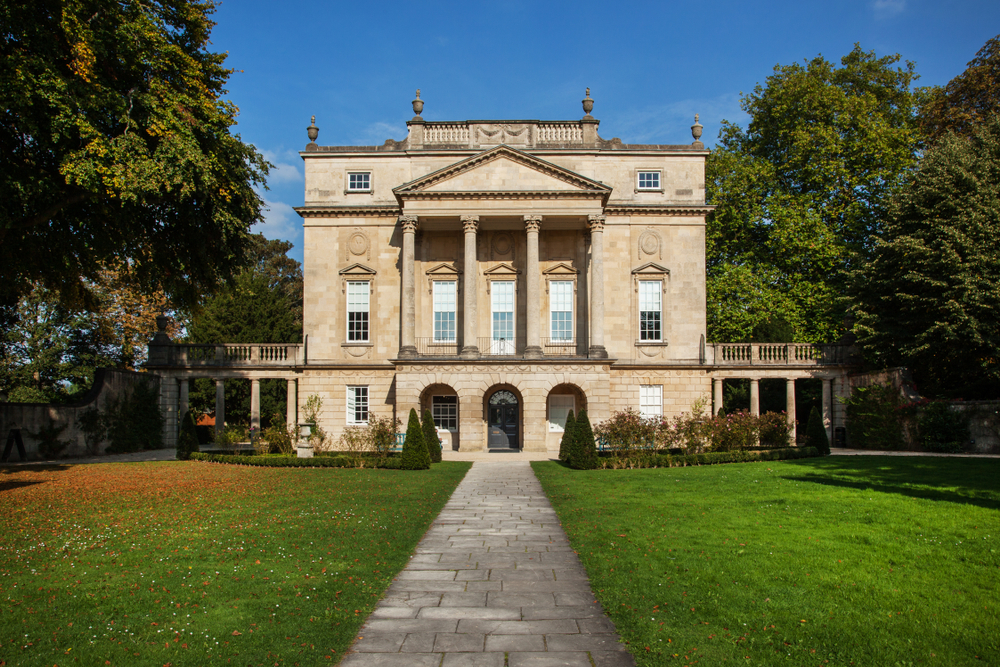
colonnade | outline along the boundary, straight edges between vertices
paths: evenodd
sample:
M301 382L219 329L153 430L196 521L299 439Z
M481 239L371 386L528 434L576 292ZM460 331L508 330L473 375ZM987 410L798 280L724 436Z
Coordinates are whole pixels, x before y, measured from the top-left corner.
M833 390L833 378L819 378L822 382L822 420L827 433L828 440L833 443L833 408L832 404ZM791 428L790 439L794 442L796 435L795 413L796 411L795 378L774 378L786 380L786 418ZM760 393L759 386L760 380L770 378L750 378L750 414L756 416L760 414ZM713 377L713 413L717 415L723 404L723 381L727 378Z
M476 358L480 356L477 342L478 274L477 239L480 223L480 215L460 215L464 236L464 270L462 274L463 306L464 311L463 343L459 354L464 358ZM543 219L540 215L524 215L526 242L526 276L527 304L525 357L536 358L543 356L540 335L541 272L539 258L539 235ZM403 236L402 251L400 358L412 358L418 355L415 340L415 237L418 225L418 216L402 214L399 218ZM594 358L608 358L604 344L603 237L605 219L604 215L589 215L587 225L591 247L591 267L589 284L590 342L589 357Z
M279 378L274 379L287 379L286 396L287 405L286 414L286 422L289 429L297 429L297 395L298 383L297 379ZM215 431L217 435L223 432L225 421L225 379L215 378L216 393L215 406ZM251 386L251 427L259 433L260 427L260 378L250 378ZM182 418L189 408L189 384L191 377L176 378L178 386L178 417ZM245 379L243 378L228 378L232 379Z

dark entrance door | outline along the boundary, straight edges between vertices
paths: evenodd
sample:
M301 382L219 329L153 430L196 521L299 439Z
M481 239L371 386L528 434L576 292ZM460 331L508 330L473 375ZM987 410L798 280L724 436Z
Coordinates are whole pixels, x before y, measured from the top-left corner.
M519 408L517 398L513 393L507 390L499 390L490 397L488 405L488 449L518 449L519 437Z

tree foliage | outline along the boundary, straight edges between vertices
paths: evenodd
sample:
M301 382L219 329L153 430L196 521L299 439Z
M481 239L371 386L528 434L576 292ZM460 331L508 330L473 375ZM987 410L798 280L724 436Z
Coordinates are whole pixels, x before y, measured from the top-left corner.
M979 51L963 73L953 79L943 88L935 88L921 108L920 119L921 129L932 142L939 140L949 131L968 136L978 126L984 123L1000 109L1000 35L989 40Z
M814 447L823 455L830 455L830 444L826 429L819 411L814 405L809 414L805 432L805 447Z
M558 457L559 461L567 462L569 458L575 431L576 420L572 408L568 413L563 434L560 441L560 445Z
M574 426L572 444L569 459L569 465L576 469L589 470L597 467L597 457L595 436L586 410L582 409L577 418Z
M859 340L865 345L866 361L877 367L908 366L923 395L974 398L1000 397L1000 244L1000 117L995 116L966 139L950 132L926 152L918 170L896 196L888 220L885 238L878 243L872 260L856 272L853 293Z
M411 408L401 456L403 469L410 470L418 470L430 468L430 457L424 441L423 430L415 409Z
M249 262L233 281L217 290L191 318L187 326L188 342L206 344L237 343L301 343L302 327L302 272L300 263L286 255L293 245L285 241L269 240L260 235L253 235L247 254ZM227 381L225 394L227 422L248 424L250 415L250 381ZM267 379L261 381L261 409L262 427L268 427L273 414L285 415L286 409L286 381ZM190 396L191 404L197 411L207 413L215 409L215 383L208 380L196 380Z
M134 280L148 292L162 285L179 305L191 305L242 264L250 224L261 219L262 200L254 188L263 184L269 166L255 149L230 132L239 110L223 97L230 70L223 66L225 55L209 51L212 0L164 0L157 2L81 0L2 3L0 14L0 85L4 98L0 118L0 254L0 305L11 305L39 281L68 301L89 300L88 281L96 283L100 270L126 257Z
M442 445L436 429L431 410L425 409L423 415L422 427L424 436L424 440L431 463L441 462L442 458Z
M707 249L709 337L715 340L734 341L751 340L762 325L784 323L797 341L824 342L838 338L843 329L843 307L838 300L850 268L871 251L871 238L881 233L881 214L890 192L914 163L920 142L914 119L918 97L911 88L916 76L912 62L898 68L899 56L879 57L856 46L837 66L819 56L805 63L777 67L767 81L742 98L741 107L751 117L746 129L724 120L718 146L706 165L708 203L718 206L707 222Z

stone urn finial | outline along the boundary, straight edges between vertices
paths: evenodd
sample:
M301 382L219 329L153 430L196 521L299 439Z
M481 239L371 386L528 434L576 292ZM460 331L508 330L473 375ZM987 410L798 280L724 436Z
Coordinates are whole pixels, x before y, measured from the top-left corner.
M692 135L695 140L692 145L697 148L703 148L704 144L700 140L701 135L702 137L703 127L699 121L699 114L695 114L695 124L691 126Z
M424 101L420 99L420 89L416 89L416 98L412 101L412 107L416 117L420 117L421 114L424 107Z
M309 139L311 143L314 143L318 136L319 128L315 124L315 114L311 118L311 122L307 129L307 134Z
M586 90L586 96L584 100L582 100L583 108L587 117L590 117L590 114L593 109L594 105L594 100L590 96L590 90L589 86Z

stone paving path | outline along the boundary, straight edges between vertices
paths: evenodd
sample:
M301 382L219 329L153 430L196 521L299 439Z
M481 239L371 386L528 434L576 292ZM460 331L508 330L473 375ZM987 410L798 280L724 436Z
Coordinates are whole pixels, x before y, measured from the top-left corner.
M419 545L416 552L362 628L350 652L340 664L344 667L634 667L635 663L620 641L613 625L594 598L587 576L528 462L508 461L495 463L475 462Z

